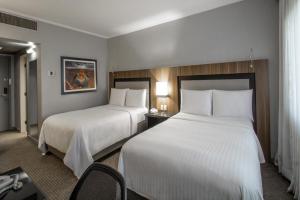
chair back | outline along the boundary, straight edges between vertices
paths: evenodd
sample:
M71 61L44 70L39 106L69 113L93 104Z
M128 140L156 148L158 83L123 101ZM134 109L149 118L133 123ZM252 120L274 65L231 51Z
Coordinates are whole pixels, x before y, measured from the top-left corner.
M70 197L70 200L126 200L126 188L124 179L121 174L112 168L108 166L98 163L94 163L86 170L79 180L74 189Z

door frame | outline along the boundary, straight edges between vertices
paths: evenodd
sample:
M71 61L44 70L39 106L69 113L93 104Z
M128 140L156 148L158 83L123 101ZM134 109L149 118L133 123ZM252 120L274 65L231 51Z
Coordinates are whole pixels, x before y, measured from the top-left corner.
M42 123L43 122L42 111L42 103L41 105L42 99L42 79L41 60L41 53L40 55L41 49L41 44L37 43L35 43L36 47L34 53L27 53L27 69L26 76L28 79L29 75L29 63L32 61L36 60L37 76L36 78L37 82L37 124L38 132L40 132ZM29 131L29 123L27 123L27 136L35 142L38 142L38 138L32 137L32 136ZM29 108L28 95L27 96L27 108ZM27 119L29 119L29 114L27 110ZM28 85L26 85L27 90L28 89Z
M28 65L28 61L35 60L36 58L37 62L37 108L38 116L37 114L38 120L38 131L40 131L44 118L42 114L42 109L43 111L42 104L42 64L41 47L42 47L41 43L34 41L32 42L36 46L34 49L34 53L28 53L26 49L23 50L14 54L10 54L12 57L11 62L12 60L12 69L14 73L11 74L11 78L13 79L12 84L13 82L14 91L10 93L15 97L14 102L11 102L14 107L14 112L13 112L11 117L9 118L13 118L12 124L15 126L11 128L16 128L16 130L20 129L21 132L21 123L22 125L21 118L21 97L25 95L23 93L21 96L21 56L27 56L27 67ZM26 40L18 40L14 38L0 38L2 39L13 40L13 41L26 43ZM27 105L23 107L25 107L25 112L23 115L27 116ZM23 132L27 133L27 126L25 123L25 131ZM36 142L38 141L37 140L33 138L32 139ZM17 104L19 100L20 105L15 105ZM15 96L16 92L18 92L19 93ZM26 76L27 78L27 74L26 72ZM20 123L19 125L19 121L20 119ZM26 87L24 88L27 88L27 84ZM7 55L9 54L4 54Z
M28 89L29 69L30 65L28 64L32 61L36 60L37 64L37 78L36 76L37 82L37 123L38 131L39 133L41 129L41 125L43 121L42 114L42 108L41 104L42 100L42 88L41 84L42 80L41 59L41 54L40 56L41 48L41 44L35 43L36 47L34 53L30 53L26 52L27 59L26 62L26 89L28 94ZM38 138L33 137L30 133L30 123L26 123L26 130L27 136L35 142L38 142ZM29 116L28 110L29 106L29 97L30 96L26 95L26 117L28 122Z
M30 134L31 127L30 120L29 111L28 111L30 107L29 95L30 95L29 89L29 85L30 69L30 62L36 62L36 69L37 75L36 80L37 88L36 95L37 93L36 99L37 103L36 107L37 105L37 128L39 124L39 119L38 121L39 115L38 117L39 112L39 108L38 103L39 105L38 92L38 58L37 58L30 60L27 56L26 71L26 89L27 93L26 98L26 108L27 106L26 112L27 110L26 115L27 121L26 126L27 132L27 136L36 141L37 141L37 138L33 137L31 133Z
M19 67L19 85L20 91L19 89L20 113L20 131L21 133L25 133L27 134L28 132L26 122L27 124L27 94L26 96L27 90L27 69L26 69L28 65L27 59L27 55L26 53L19 56L20 60Z

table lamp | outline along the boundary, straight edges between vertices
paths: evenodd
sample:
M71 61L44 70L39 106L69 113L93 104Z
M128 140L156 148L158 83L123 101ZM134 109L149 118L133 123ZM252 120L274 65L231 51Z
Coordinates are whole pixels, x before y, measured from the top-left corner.
M166 101L165 101L168 96L169 93L168 88L168 82L164 82L160 81L161 82L156 82L156 96L159 97L163 98L164 100L160 107L160 110L163 111L167 111L167 106Z

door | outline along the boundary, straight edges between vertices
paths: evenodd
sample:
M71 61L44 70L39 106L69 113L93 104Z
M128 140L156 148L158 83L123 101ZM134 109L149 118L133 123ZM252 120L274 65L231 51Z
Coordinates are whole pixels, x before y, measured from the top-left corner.
M10 61L10 57L6 56L0 56L0 131L5 131L9 129L9 80L10 82L9 73Z

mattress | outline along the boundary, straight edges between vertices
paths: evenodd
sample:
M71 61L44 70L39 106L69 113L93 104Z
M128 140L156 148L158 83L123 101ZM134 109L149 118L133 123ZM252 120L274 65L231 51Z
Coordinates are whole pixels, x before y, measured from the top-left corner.
M106 105L104 106L94 107L92 108L63 113L51 116L44 121L39 138L39 147L44 154L47 151L46 144L50 145L63 153L65 153L64 162L68 167L72 169L77 177L80 177L84 171L93 161L92 156L104 149L119 141L128 137L137 132L138 123L145 119L144 115L148 110L144 108L126 107L110 105Z
M260 168L260 163L264 162L264 158L261 147L254 131L251 121L246 119L206 117L182 113L179 113L170 119L135 137L127 142L123 147L121 151L119 165L119 171L123 174L128 188L145 197L151 199L173 200L188 199L194 200L199 199L204 200L227 199L236 200L244 199L248 200L263 199L262 186Z

